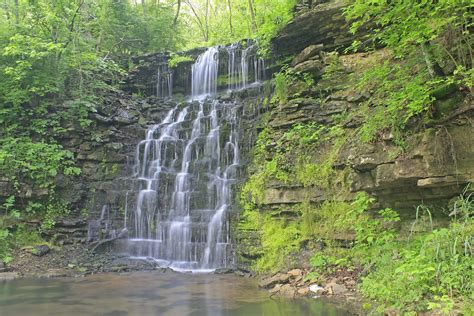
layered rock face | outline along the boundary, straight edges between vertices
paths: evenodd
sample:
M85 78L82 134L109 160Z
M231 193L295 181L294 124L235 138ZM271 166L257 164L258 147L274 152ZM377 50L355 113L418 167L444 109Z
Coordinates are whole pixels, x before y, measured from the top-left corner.
M273 49L275 54L279 56L284 56L296 54L312 44L322 44L329 50L342 49L350 45L357 38L349 32L349 28L350 24L344 18L342 9L347 5L346 1L340 0L333 0L331 1L302 1L299 6L301 14L299 14L282 29L277 37L272 40Z
M121 93L107 97L96 113L90 115L93 122L89 128L83 129L73 124L63 138L62 143L65 148L75 153L77 161L76 165L82 169L79 177L67 181L60 179L57 185L58 194L70 205L72 213L67 219L58 221L55 228L51 233L57 241L66 243L83 242L87 241L89 219L96 218L103 218L102 224L103 228L111 224L112 219L120 219L124 211L126 194L130 184L127 180L131 173L135 144L142 138L148 125L159 122L174 105L174 103L154 98L140 99Z
M263 191L263 198L257 206L262 214L271 214L291 220L298 216L297 207L308 202L314 205L333 199L336 194L339 199L350 200L359 192L366 192L376 199L373 209L391 208L399 212L402 219L401 230L408 229L417 215L417 206L424 205L429 209L435 225L443 225L449 218L446 211L474 178L474 130L473 126L474 110L472 97L460 91L456 91L437 100L432 106L438 117L430 123L423 125L418 121L409 122L406 128L404 153L397 145L396 137L387 131L378 136L376 141L365 143L359 140L356 133L367 118L360 114L372 98L370 91L365 93L356 92L353 86L354 78L361 74L374 60L387 58L389 51L381 49L374 52L343 55L341 48L348 47L355 38L348 32L348 25L342 15L343 1L325 1L325 3L315 3L287 25L273 41L274 49L278 56L293 56L290 66L291 72L310 75L314 82L309 85L297 80L288 84L287 99L270 110L266 133L269 145L265 147L268 162L275 156L275 147L284 134L299 124L314 124L328 128L342 128L341 135L351 135L337 151L337 156L331 164L332 170L340 171L343 176L344 187L307 186L297 181L282 181L275 179L266 182ZM259 257L261 248L258 229L241 229L237 235L239 243L238 256L242 267L247 267ZM308 153L312 162L319 163L327 161L334 152L334 140L320 142L317 148ZM339 61L335 70L334 58ZM291 156L291 152L285 151L286 157ZM298 157L293 153L295 165ZM339 51L340 55L334 55L334 50Z
M470 144L474 138L474 130L472 124L473 110L472 99L458 92L446 96L434 105L434 109L441 109L449 104L458 110L446 114L447 118L442 121L420 129L414 126L406 141L407 151L402 155L393 154L397 151L393 136L389 133L384 134L378 142L363 144L354 141L347 144L339 152L337 161L333 167L337 169L349 167L351 171L350 178L352 192L365 191L377 197L381 207L391 207L402 210L413 210L413 206L424 203L439 209L447 206L447 201L457 195L467 183L474 179L474 147ZM344 1L313 1L306 10L281 30L280 34L272 41L277 55L294 55L291 66L295 72L310 74L317 84L310 88L293 85L288 92L288 101L272 111L269 125L278 133L283 133L296 124L312 122L332 127L340 116L349 114L350 118L342 123L347 132L357 129L364 122L357 114L363 103L371 98L370 93L363 95L354 92L350 84L350 75L356 75L373 58L384 58L386 52L382 49L372 54L341 55L340 59L342 63L339 76L334 80L321 79L331 65L329 53L348 46L357 38L348 32L349 25L343 17L342 10L346 4ZM268 187L265 200L270 204L290 204L302 202L302 198L308 195L308 189L302 189L277 183ZM313 200L325 200L324 193L316 188L310 194ZM322 147L319 153L314 153L315 159L324 158L325 152Z

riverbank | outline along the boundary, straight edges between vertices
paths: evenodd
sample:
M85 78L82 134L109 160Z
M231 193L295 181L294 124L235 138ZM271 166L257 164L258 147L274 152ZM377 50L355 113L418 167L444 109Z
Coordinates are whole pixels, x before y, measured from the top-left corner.
M28 278L45 278L68 277L80 277L93 274L115 272L157 271L166 271L166 268L161 268L154 260L136 260L110 252L98 253L92 251L84 244L66 245L59 247L49 247L47 244L33 247L26 247L14 250L13 256L14 260L5 267L3 273L0 273L0 280L4 279L19 278L23 277ZM40 253L37 249L43 249L45 253Z
M49 248L46 244L34 247L26 247L14 251L14 260L0 272L0 281L11 281L17 279L33 280L38 279L57 279L61 280L74 279L82 279L90 277L106 278L112 274L112 278L127 277L132 274L140 274L151 273L150 276L165 275L166 279L173 275L179 279L183 275L190 277L190 273L179 273L167 268L161 267L155 260L136 260L110 252L98 253L93 252L85 244L67 245ZM247 271L228 268L230 269L218 269L213 273L206 273L206 278L234 278L238 283L247 282L253 286L254 291L258 291L259 297L277 300L281 299L295 301L304 300L317 301L321 299L337 306L343 306L344 310L350 310L355 314L363 315L361 299L356 290L355 286L358 280L360 271L347 271L339 270L328 274L326 280L321 283L316 283L308 277L309 273L308 269L296 269L266 277L256 275ZM41 253L33 249L42 249L45 253Z

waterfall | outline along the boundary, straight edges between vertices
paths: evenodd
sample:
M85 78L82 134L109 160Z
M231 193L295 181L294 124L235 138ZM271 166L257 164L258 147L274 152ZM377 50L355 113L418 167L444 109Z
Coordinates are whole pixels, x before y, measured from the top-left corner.
M171 97L173 92L172 88L173 86L173 75L172 71L168 69L168 67L167 63L162 63L164 64L159 64L157 68L156 85L156 96L162 98Z
M240 72L235 73L237 69L239 69L236 64L237 60L236 59L237 52L239 48L239 44L233 44L227 47L228 59L228 90L233 90L237 88L240 81Z
M249 54L252 49L253 49L252 45L241 51L241 69L242 77L241 86L242 88L246 88L248 83L249 69Z
M266 80L265 67L265 62L263 58L260 58L256 56L254 58L254 65L255 83L261 82L265 80Z
M192 96L197 97L217 93L217 80L218 74L219 56L219 52L218 47L211 47L204 53L199 56L196 62L192 67Z
M120 251L133 258L152 260L178 271L211 271L217 268L226 267L232 264L232 255L229 217L235 198L233 189L240 176L241 166L240 159L241 139L243 135L241 119L254 115L247 113L244 105L235 101L224 101L214 96L218 88L219 60L219 47L211 47L198 57L191 70L192 100L179 104L169 111L161 122L148 128L143 139L136 146L132 177L126 180L131 184L124 197L125 207L121 209L114 205L105 205L100 213L100 218L89 221L87 241L92 242L102 239L121 238ZM265 79L265 60L258 58L254 45L243 49L239 43L225 48L229 56L227 65L221 65L221 71L227 72L229 90L252 86ZM162 60L156 75L156 89L158 97L168 97L172 96L173 74ZM123 221L113 222L119 213L124 211ZM250 144L255 135L251 133L247 137L246 143Z
M233 187L236 182L240 168L239 134L241 106L233 102L223 102L211 99L185 103L172 109L161 123L150 127L145 134L145 139L138 143L135 153L134 180L139 183L139 189L135 194L135 208L127 208L125 222L128 226L129 238L126 242L129 255L138 258L151 258L178 271L198 270L205 271L228 266L230 261L229 211L234 200ZM216 92L218 53L217 48L210 48L198 58L193 68L192 78L193 96L199 96Z
M256 56L256 47L251 45L244 49L242 49L240 44L232 44L226 48L228 56L228 64L227 68L228 80L228 90L231 91L231 90L247 88L251 83L256 84L264 80L265 80L265 64L263 59ZM253 82L250 80L252 77L253 73Z

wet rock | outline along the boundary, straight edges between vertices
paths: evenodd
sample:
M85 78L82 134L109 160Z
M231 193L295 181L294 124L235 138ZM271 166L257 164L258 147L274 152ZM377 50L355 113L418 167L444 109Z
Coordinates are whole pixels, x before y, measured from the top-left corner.
M219 268L214 271L215 274L229 274L234 273L234 269L230 268Z
M60 219L55 222L55 228L60 227L66 227L71 228L82 227L86 225L87 224L85 220L83 219Z
M366 95L353 92L347 96L347 101L357 103L361 102L369 98L368 97L367 95Z
M294 298L296 293L296 289L292 286L290 284L286 284L282 286L281 287L279 292L280 296L287 298Z
M310 60L303 62L299 64L294 67L295 71L305 73L309 73L316 77L320 76L322 73L323 65L321 61L316 59L317 60Z
M281 284L277 284L271 289L270 289L269 293L272 295L274 295L278 293L279 293L280 290L282 286Z
M15 272L2 272L4 273L0 273L0 281L5 280L12 280L20 277L19 273Z
M357 37L349 32L349 23L344 19L342 8L347 4L343 1L328 1L327 3L323 3L316 6L308 12L297 16L281 29L277 37L272 40L274 51L281 55L289 55L297 53L312 44L324 43L325 50L331 50L337 47L342 47L349 46ZM360 36L361 32L356 35Z
M40 257L45 255L49 253L50 251L50 250L49 246L45 245L39 245L37 246L36 246L24 248L26 251L36 256L38 256Z
M269 278L266 278L260 281L259 286L263 288L270 288L275 285L279 283L288 283L290 278L288 274L279 273Z
M44 273L39 275L40 278L53 278L66 277L71 275L71 272L64 270L66 269L62 269L58 268L60 269L50 269Z
M297 290L297 294L301 296L307 296L310 292L309 288L305 287L303 288L301 288Z
M112 272L124 272L129 270L129 269L128 265L117 265L119 266L114 266L110 267L109 271Z
M2 272L6 272L7 270L7 268L3 261L0 260L0 273Z
M295 278L302 275L302 270L300 269L295 269L291 270L287 273L291 276L289 277L293 277Z
M347 293L348 291L348 290L344 285L338 284L334 282L331 282L325 286L325 291L330 295L343 295Z

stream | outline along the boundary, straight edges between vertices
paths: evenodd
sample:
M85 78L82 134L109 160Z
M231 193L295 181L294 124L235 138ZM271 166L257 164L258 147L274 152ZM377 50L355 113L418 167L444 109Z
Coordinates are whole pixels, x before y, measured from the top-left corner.
M255 280L231 275L165 273L148 272L137 272L126 274L107 274L93 275L82 278L34 279L19 279L0 283L0 315L16 316L37 315L107 315L112 316L135 315L161 315L166 316L205 315L220 316L243 315L266 315L270 316L287 315L295 316L304 315L352 315L347 311L322 299L298 299L290 300L269 298L268 292L259 290Z

